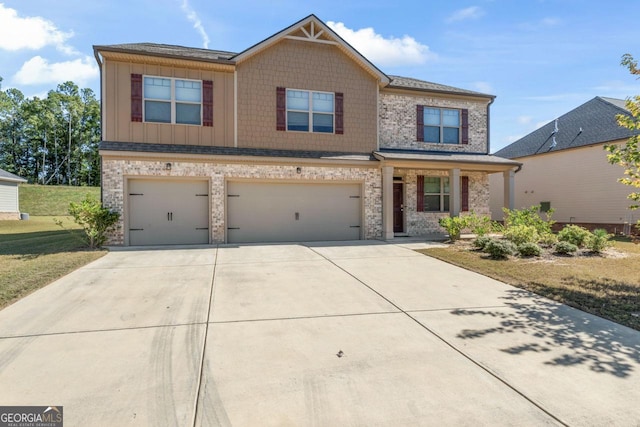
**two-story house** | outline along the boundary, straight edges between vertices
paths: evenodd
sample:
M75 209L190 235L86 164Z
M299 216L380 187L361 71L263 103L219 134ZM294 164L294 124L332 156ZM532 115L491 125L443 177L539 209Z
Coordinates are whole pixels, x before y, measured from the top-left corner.
M101 72L102 126L102 196L104 205L122 214L120 222L110 238L110 244L127 245L223 243L371 239L391 239L396 235L421 235L439 231L438 218L470 210L489 215L489 173L503 173L506 196L513 185L513 171L520 163L488 155L489 108L494 96L413 79L386 75L315 16L311 15L240 53L144 43L93 47Z

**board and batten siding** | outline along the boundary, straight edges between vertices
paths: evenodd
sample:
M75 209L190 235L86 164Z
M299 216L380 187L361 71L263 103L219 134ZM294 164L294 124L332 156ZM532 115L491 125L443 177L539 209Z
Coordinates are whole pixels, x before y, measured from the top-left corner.
M627 221L635 222L640 216L640 211L632 211L627 208L632 203L626 196L633 191L631 187L618 183L617 179L623 177L623 167L609 164L602 144L513 159L523 163L523 167L515 176L515 209L538 205L542 202L550 202L551 208L555 209L553 219L559 222L622 224ZM491 174L490 179L490 206L494 220L502 220L503 192L503 174Z
M227 72L147 64L131 63L105 59L104 66L103 87L104 111L103 115L102 138L106 141L152 143L203 146L234 146L234 78L232 73ZM132 121L131 112L131 74L209 81L213 81L213 126L154 123Z
M4 181L0 181L0 212L19 212L18 189L18 183Z

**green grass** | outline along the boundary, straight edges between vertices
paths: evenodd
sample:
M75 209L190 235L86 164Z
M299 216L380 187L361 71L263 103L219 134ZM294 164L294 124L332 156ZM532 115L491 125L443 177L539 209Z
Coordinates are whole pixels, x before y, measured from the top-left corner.
M68 215L69 202L80 202L88 193L99 199L100 197L100 187L50 186L27 184L21 184L19 187L19 203L21 212L29 213L32 216Z
M433 248L418 251L425 254L510 284L638 330L640 330L640 246L626 241L615 241L614 246L615 252L604 256L593 256L514 259L499 261L489 259L486 254L471 250L464 242L444 248Z

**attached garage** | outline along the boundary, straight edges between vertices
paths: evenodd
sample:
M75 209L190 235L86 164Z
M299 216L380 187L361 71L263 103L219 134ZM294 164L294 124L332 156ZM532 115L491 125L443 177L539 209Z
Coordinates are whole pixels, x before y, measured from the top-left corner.
M169 180L147 179L129 179L128 184L127 198L128 202L128 217L129 245L152 245L209 244L209 218L210 214L209 195L209 182L205 180Z
M266 182L239 182L229 181L227 185L227 242L232 243L313 241L330 240L361 240L362 205L361 192L361 184Z

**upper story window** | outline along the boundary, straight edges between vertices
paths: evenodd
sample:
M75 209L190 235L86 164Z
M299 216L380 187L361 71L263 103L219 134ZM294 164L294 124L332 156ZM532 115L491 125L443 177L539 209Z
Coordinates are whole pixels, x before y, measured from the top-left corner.
M440 108L418 105L417 112L417 140L431 143L460 144L468 144L468 110L464 109L452 109Z
M287 89L287 130L294 131L333 133L334 129L334 94L325 92L317 92Z
M143 89L144 103L144 122L170 123L200 125L202 121L202 81L169 78L153 77L145 76Z
M343 115L343 93L338 93L290 89L278 87L276 93L276 111L277 123L276 130L281 131L292 131L316 133L344 134Z

